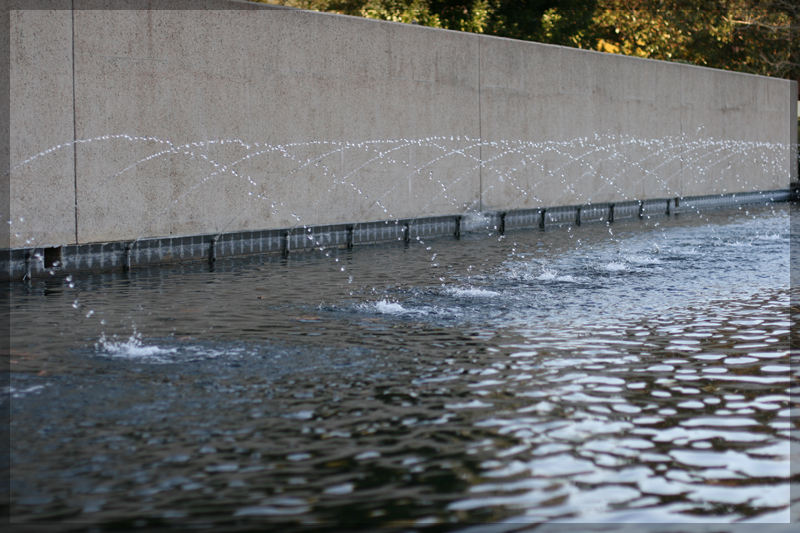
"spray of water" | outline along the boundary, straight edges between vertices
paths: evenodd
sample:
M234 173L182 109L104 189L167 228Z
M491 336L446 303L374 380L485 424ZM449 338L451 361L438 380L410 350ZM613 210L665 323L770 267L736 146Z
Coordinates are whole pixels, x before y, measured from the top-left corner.
M353 215L349 222L357 224L369 220L412 220L428 214L446 212L454 214L479 212L503 198L503 209L527 208L541 206L636 199L637 190L655 185L662 195L679 196L689 179L718 192L727 192L720 176L740 190L758 189L734 170L756 164L767 174L780 175L788 147L777 143L735 141L712 139L689 140L684 136L644 140L622 135L598 135L565 141L484 140L457 135L358 141L326 140L280 144L224 139L178 143L158 137L114 134L66 142L40 152L10 167L11 177L31 170L33 165L60 152L92 144L112 154L147 153L106 176L97 176L90 190L80 192L78 203L92 204L111 190L122 188L166 162L188 169L194 176L149 207L156 214L123 222L132 229L133 242L156 235L184 204L191 204L193 194L219 194L235 209L214 224L219 234L248 225L241 217L248 212L267 227L286 227L293 229L318 222L320 210L329 210L332 196L338 195ZM78 205L52 215L48 228L35 230L27 213L2 213L11 227L15 245L34 247L49 244L50 237ZM479 182L483 185L479 196L462 197ZM292 192L301 187L301 196Z

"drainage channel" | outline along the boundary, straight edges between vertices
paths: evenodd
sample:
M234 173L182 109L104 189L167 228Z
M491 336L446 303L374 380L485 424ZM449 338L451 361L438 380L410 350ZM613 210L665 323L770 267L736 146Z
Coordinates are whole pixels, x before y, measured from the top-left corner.
M409 243L414 239L444 236L459 238L462 234L482 232L497 232L504 235L506 231L603 222L613 223L617 219L670 215L740 205L786 202L795 199L794 189L775 190L578 205L521 209L348 224L340 224L146 239L100 243L0 250L0 281L23 281L49 274L66 274L91 271L128 270L135 267L177 262L208 261L212 263L220 258L260 254L284 254L334 247L351 249L355 246L390 241Z

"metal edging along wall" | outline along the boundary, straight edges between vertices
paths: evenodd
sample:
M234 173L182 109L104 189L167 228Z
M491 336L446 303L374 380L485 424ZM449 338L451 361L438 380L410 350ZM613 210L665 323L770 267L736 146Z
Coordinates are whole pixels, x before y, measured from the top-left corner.
M331 247L351 248L357 245L395 241L407 243L424 237L451 236L457 238L468 233L504 233L509 230L537 228L570 224L579 225L596 222L613 222L618 219L673 214L740 205L785 202L795 199L791 188L776 190L687 197L666 198L635 201L488 212L381 221L352 224L341 224L188 236L144 239L133 242L117 242L73 245L45 248L24 248L0 250L0 281L26 281L39 276L94 271L123 270L150 265L194 261L215 261L220 258L246 255L280 253L285 255L296 252Z

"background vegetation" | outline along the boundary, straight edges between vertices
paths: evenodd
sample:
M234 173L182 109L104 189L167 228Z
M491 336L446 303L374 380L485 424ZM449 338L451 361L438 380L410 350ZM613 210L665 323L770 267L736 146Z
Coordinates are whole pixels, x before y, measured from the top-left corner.
M323 11L479 33L669 61L675 61L756 74L800 80L800 0L253 0L313 10Z

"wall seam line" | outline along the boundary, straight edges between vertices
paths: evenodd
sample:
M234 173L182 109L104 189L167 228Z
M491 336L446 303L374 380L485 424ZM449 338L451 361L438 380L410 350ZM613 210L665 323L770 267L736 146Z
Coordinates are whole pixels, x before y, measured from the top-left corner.
M483 189L482 176L483 166L482 149L483 145L482 124L482 112L481 108L482 98L482 60L481 37L478 37L478 112L479 134L479 206L479 212L483 212Z
M684 164L685 141L683 127L684 99L683 101L683 69L679 69L680 78L679 81L680 85L679 98L679 117L680 135L679 139L680 145L680 168L678 194L679 198L683 196L684 186Z
M74 222L75 240L76 246L79 242L78 237L78 204L77 181L77 132L76 109L75 65L75 23L74 18L75 8L74 4L76 0L72 0L71 18L72 30L72 69L73 125L73 176L74 198Z

